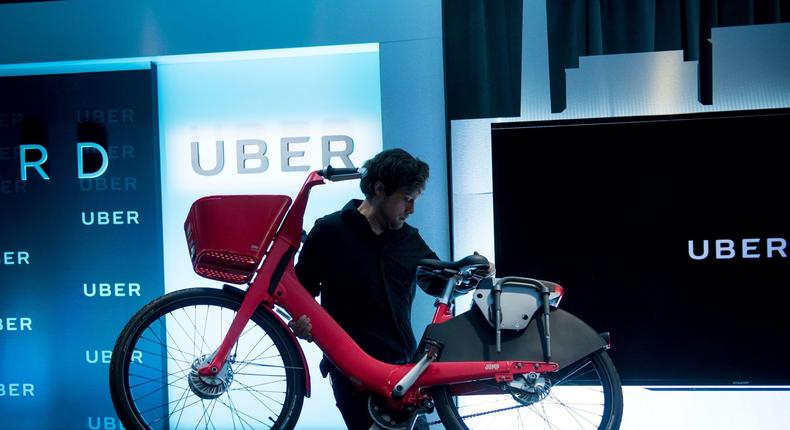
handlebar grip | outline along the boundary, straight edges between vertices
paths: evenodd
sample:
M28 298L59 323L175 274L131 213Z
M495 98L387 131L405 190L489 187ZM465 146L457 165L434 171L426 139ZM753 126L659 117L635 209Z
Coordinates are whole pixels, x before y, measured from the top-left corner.
M366 172L366 168L335 168L330 165L323 169L316 172L321 176L330 181L339 181L357 179L363 176Z

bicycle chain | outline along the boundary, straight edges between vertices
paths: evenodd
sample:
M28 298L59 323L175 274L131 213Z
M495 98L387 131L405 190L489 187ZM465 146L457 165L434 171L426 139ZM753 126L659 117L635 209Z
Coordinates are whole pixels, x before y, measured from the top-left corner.
M495 410L468 415L460 417L461 419L472 418L489 414L501 412L505 411L519 408L526 407L525 405L516 405L514 406L508 407ZM430 426L443 423L440 420L428 423L429 427Z

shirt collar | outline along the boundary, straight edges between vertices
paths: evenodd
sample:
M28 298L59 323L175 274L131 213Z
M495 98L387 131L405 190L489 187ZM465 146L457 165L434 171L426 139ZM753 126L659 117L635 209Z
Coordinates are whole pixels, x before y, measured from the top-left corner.
M368 233L380 240L388 241L403 237L409 234L411 228L408 224L404 224L402 228L398 230L386 230L379 235L376 235L373 231L367 219L363 214L359 212L358 208L362 204L362 200L356 199L352 199L345 205L341 211L341 216L344 220L352 225L361 232Z

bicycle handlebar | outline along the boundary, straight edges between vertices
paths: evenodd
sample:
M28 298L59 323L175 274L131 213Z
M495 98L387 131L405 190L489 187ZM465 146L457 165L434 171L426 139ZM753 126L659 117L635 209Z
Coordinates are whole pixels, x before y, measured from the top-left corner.
M321 176L330 181L339 181L357 179L365 175L367 169L363 167L357 168L335 168L330 165L316 173Z

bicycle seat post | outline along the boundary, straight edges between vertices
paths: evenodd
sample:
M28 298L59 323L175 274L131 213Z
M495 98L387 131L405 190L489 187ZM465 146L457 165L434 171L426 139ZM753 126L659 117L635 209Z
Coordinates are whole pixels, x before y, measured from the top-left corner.
M442 294L438 299L439 304L449 305L453 293L461 277L456 273L448 279Z

